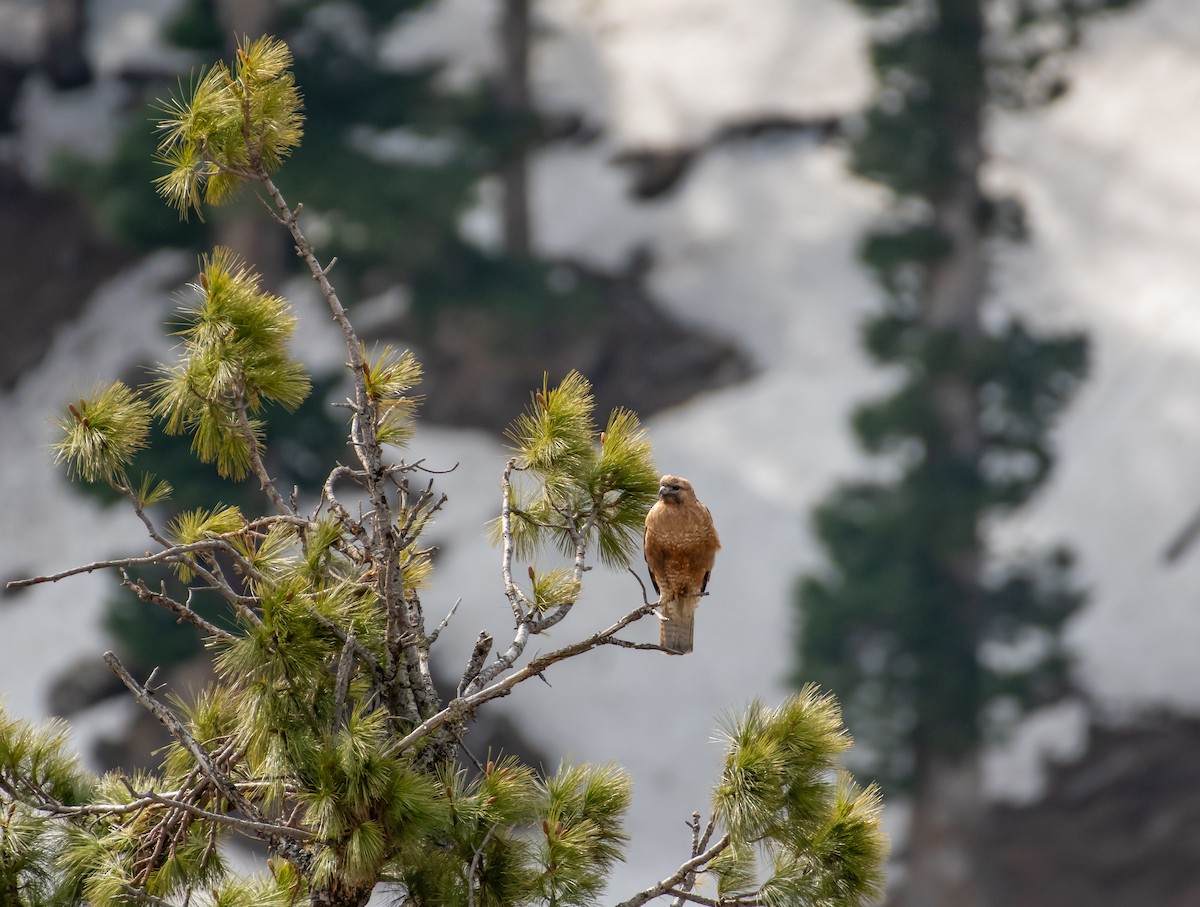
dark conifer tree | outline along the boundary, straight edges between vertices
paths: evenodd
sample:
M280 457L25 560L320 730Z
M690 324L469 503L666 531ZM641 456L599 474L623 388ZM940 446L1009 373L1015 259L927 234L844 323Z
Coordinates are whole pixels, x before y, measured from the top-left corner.
M1007 0L855 0L877 18L870 52L880 87L852 137L852 168L893 191L890 215L864 238L860 255L883 289L883 304L864 329L864 343L872 358L901 378L895 392L856 411L853 426L863 448L889 460L888 478L843 484L814 512L814 528L827 553L828 567L802 581L797 595L802 618L799 676L827 684L844 698L850 721L881 778L911 783L914 806L906 881L895 902L916 907L972 907L986 902L977 873L976 833L981 806L978 748L1000 714L1010 717L1062 697L1070 682L1061 629L1081 600L1068 575L1072 556L1063 548L1002 565L989 558L986 523L1024 504L1042 485L1053 463L1048 431L1087 370L1086 342L1081 335L1042 337L1014 317L995 325L983 320L994 243L1021 233L1018 203L990 197L981 185L986 120L998 108L1045 103L1062 92L1061 56L1077 43L1082 18L1119 2ZM984 653L1007 650L1011 657L989 660Z

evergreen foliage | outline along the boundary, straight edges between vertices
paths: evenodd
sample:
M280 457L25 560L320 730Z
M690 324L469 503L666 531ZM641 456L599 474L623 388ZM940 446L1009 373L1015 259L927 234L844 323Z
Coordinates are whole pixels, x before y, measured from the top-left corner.
M251 447L261 448L262 423L248 418L269 401L294 411L305 399L311 386L303 367L288 356L287 344L296 327L286 300L260 290L258 278L230 250L219 247L202 261L197 289L202 299L196 309L186 315L188 324L177 333L183 338L181 362L163 369L152 390L157 414L164 420L168 434L189 433L192 438L192 449L203 463L215 462L220 476L241 480L250 469Z
M351 463L333 466L310 513L280 492L267 467L263 424L252 417L266 402L298 407L309 383L287 346L294 325L284 300L262 291L250 268L220 248L201 261L198 306L187 314L178 358L145 396L119 383L68 406L56 455L74 476L107 486L128 501L158 548L149 554L85 565L14 585L56 581L97 569L117 570L132 597L191 625L215 655L215 681L187 702L135 677L112 652L104 660L173 737L154 772L93 777L76 765L61 723L36 727L0 713L0 898L14 905L310 905L359 907L381 884L406 903L431 907L597 904L628 842L623 820L631 798L631 780L618 766L564 766L548 777L510 757L466 771L456 757L476 710L563 661L605 644L654 649L616 635L655 607L644 601L611 626L529 659L525 644L569 615L593 560L627 566L657 482L649 443L634 414L617 409L600 432L588 383L577 373L541 390L509 432L514 450L500 481L502 572L516 630L507 650L489 660L493 639L482 633L455 696L444 703L429 674L442 624L429 631L420 594L434 564L421 532L443 503L419 464L393 458L410 439L420 368L411 355L387 348L369 355L272 173L300 135L298 97L282 43L267 38L239 50L233 70L218 65L171 105L163 131L164 193L181 209L223 199L246 184L257 185L294 242L344 335L348 360ZM692 891L700 874L716 876L720 907L864 904L879 893L884 850L875 790L859 791L836 767L848 742L834 700L809 689L773 710L756 703L745 718L731 720L727 763L706 829L694 815L691 854L674 873L621 904L636 907L662 895L713 904ZM171 493L166 485L131 473L155 415L225 473L258 477L267 513L215 502L185 509L160 529L152 507ZM249 879L232 869L225 850L232 834L263 841L270 857L264 871ZM512 579L513 558L548 547L565 551L569 565L530 575L529 593ZM143 571L167 568L186 584L186 598L145 582ZM222 603L219 621L192 607L192 592L212 592Z
M68 405L68 415L58 418L57 424L64 437L54 446L55 462L65 462L70 473L89 482L103 481L112 482L124 478L125 470L136 453L144 447L149 433L151 407L122 382L116 381L107 387L95 389L89 397Z

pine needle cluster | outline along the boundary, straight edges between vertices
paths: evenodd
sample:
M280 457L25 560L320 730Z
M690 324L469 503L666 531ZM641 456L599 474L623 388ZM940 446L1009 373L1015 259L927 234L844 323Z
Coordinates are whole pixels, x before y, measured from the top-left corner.
M200 74L186 98L174 98L163 107L167 117L158 125L161 133L159 160L169 171L154 182L158 191L185 218L191 209L199 214L202 204L219 204L229 199L246 181L257 177L259 168L273 174L299 142L303 131L302 101L290 70L293 56L284 42L265 36L253 42L239 44L232 69L223 62Z
M251 469L252 449L262 444L262 421L249 418L270 401L294 411L310 391L310 381L302 365L290 356L288 346L297 324L286 300L262 290L257 276L231 251L220 246L202 260L199 280L194 288L200 297L197 306L183 313L187 323L177 334L184 339L179 363L162 367L152 390L156 414L163 418L168 434L191 433L193 450L204 463L215 462L220 475L240 481Z
M369 357L363 352L365 392L377 411L376 437L380 443L404 447L413 436L413 419L420 399L410 393L420 382L422 375L421 365L410 351L400 351L388 345Z
M116 381L106 387L97 387L86 397L67 405L68 414L57 419L56 424L63 436L53 447L55 463L65 463L70 474L89 482L103 481L109 483L123 481L126 469L136 453L146 446L150 428L151 407L123 382Z
M514 493L512 534L516 557L530 558L546 544L574 557L580 545L596 549L606 566L627 567L639 551L645 516L656 497L659 475L653 462L652 448L635 413L619 408L613 411L602 431L594 420L595 402L588 379L573 370L554 388L546 382L507 433L520 467L536 478L536 487ZM556 573L554 580L542 579L540 600L548 601L569 594Z
M889 845L880 830L881 799L877 787L859 788L846 772L839 770L839 758L852 743L842 724L840 710L834 697L809 685L774 710L754 701L745 713L727 721L724 735L729 747L721 780L714 792L714 814L728 830L730 844L712 863L722 898L757 897L768 907L803 904L866 905L882 894L882 871Z

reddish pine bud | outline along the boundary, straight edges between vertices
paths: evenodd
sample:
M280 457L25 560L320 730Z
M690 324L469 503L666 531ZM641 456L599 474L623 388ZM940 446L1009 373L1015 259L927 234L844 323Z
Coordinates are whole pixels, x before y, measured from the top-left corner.
M528 576L531 582L535 582L535 573L534 568L530 565L527 570Z

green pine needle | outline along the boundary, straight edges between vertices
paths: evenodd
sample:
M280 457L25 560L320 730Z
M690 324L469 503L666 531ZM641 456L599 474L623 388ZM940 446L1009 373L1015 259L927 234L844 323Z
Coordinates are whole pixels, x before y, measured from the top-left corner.
M717 879L717 893L722 898L733 897L740 894L749 894L755 890L758 878L757 863L754 847L735 839L708 865Z
M228 248L220 247L201 259L200 278L194 289L200 297L197 306L184 312L184 326L176 333L183 338L179 363L160 367L152 389L155 410L169 434L192 433L192 449L203 462L215 462L220 475L239 480L250 471L253 451L239 409L243 407L254 446L262 447L262 422L247 415L257 413L267 401L277 403L290 411L298 408L312 387L302 364L292 359L288 348L297 323L286 300L261 290L259 276Z
M282 41L265 36L250 44L239 44L233 69L221 62L203 74L190 85L190 96L173 98L163 104L158 160L168 171L154 181L157 191L185 218L192 209L200 214L201 202L218 205L232 197L245 181L275 172L299 141L303 131L302 100L289 70L292 62L291 52Z
M169 500L174 490L167 480L156 480L152 474L147 473L143 475L136 493L136 499L139 507L143 509Z
M542 390L535 393L528 408L506 433L519 457L527 468L543 476L547 481L576 472L592 458L592 443L596 433L592 417L594 402L590 383L579 372L571 371L556 388L550 388L546 376Z
M808 685L774 710L755 700L743 715L727 719L723 737L730 743L723 776L714 793L714 811L739 840L758 841L787 827L797 834L808 835L827 816L833 791L827 776L851 742L842 725L838 703L832 695L821 693L814 685Z
M169 534L175 544L186 545L223 535L239 532L245 527L245 521L239 508L233 505L219 506L210 510L200 509L183 512L170 523Z
M542 611L574 602L580 593L580 582L575 579L571 568L560 567L541 573L532 570L531 590L534 606L537 610Z
M420 398L409 393L421 380L422 368L410 351L401 352L390 346L386 347L368 357L364 351L364 378L368 396L376 406L377 416L376 436L381 443L403 446L410 441L414 431L413 417Z
M239 509L235 506L219 506L210 510L198 509L184 512L175 517L168 526L168 536L175 545L187 545L219 536L240 532L245 527L245 521ZM182 581L188 581L195 576L195 571L188 561L177 561L174 565L175 572Z
M816 867L815 878L818 902L836 903L848 907L862 907L876 902L883 892L885 881L883 869L886 863L889 847L888 841L881 829L882 802L879 790L874 784L865 789L859 788L847 774L843 773L838 776L835 804L828 825L809 842L809 865Z
M52 448L56 463L66 463L70 475L88 482L123 482L125 470L137 452L146 447L150 424L151 407L124 383L117 381L104 388L97 388L86 397L67 405L68 414L55 421L63 436Z
M547 545L572 558L577 550L571 525L606 566L621 568L629 566L639 552L645 517L656 496L659 476L652 459L652 447L635 413L619 408L611 413L606 428L601 432L593 420L594 399L587 379L573 371L555 389L546 384L534 395L530 406L507 432L521 466L540 482L536 492L514 488L511 503L514 555L527 559ZM502 538L498 521L490 532L495 540Z

